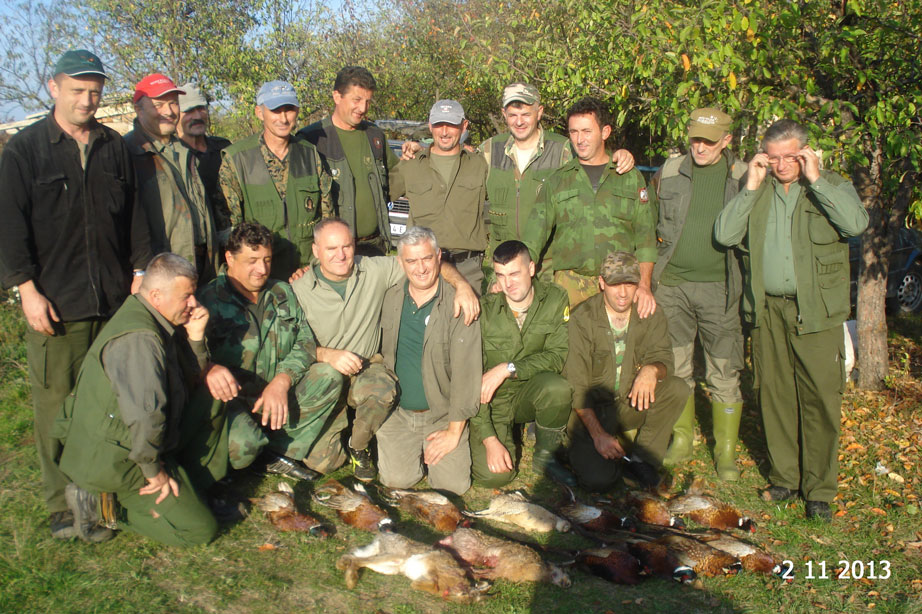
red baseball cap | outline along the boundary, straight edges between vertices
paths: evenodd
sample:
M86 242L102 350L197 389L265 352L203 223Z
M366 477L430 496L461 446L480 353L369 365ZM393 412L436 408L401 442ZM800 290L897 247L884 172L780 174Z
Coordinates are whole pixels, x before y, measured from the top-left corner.
M157 98L169 93L185 94L186 92L175 85L173 81L164 75L159 73L154 73L147 76L136 84L133 100L135 103L143 97Z

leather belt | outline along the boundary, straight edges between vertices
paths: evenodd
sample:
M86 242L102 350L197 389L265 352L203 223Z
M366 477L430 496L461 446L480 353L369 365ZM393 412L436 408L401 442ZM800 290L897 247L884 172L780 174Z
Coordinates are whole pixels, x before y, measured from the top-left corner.
M485 254L483 251L467 250L451 250L443 249L443 256L447 256L450 261L454 263L459 263L472 258L481 257Z

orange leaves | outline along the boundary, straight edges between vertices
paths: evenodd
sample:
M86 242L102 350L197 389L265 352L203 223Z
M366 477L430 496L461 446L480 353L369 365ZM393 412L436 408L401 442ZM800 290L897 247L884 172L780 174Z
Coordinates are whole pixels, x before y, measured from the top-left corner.
M691 67L691 63L689 58L687 54L683 53L684 54L681 54L682 63L685 71L689 71Z

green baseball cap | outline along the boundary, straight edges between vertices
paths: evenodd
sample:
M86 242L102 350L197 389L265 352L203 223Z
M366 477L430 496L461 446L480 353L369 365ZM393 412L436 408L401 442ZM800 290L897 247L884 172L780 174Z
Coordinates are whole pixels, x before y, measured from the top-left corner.
M504 108L513 102L521 102L527 105L532 105L540 102L540 96L538 90L533 86L525 83L518 82L509 85L504 89L502 103L502 107Z
M89 51L80 49L81 50L70 50L64 53L55 65L53 75L65 74L69 76L90 75L97 75L107 79L101 60L94 54Z
M733 120L729 115L717 108L700 108L693 111L691 114L688 126L688 138L702 138L714 142L718 141L730 132Z
M640 274L638 261L632 253L620 251L609 252L604 261L599 274L608 286L624 283L632 283L637 284L640 280Z

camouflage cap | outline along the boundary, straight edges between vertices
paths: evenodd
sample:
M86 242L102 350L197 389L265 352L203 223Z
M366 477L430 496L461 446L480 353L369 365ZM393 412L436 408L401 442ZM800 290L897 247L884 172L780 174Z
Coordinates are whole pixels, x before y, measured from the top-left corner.
M624 283L639 283L640 279L640 273L638 261L632 253L620 251L609 252L601 266L600 275L607 285L614 285Z
M534 86L524 83L518 82L509 85L504 89L502 103L502 107L504 108L513 102L521 102L527 105L535 104L540 102L540 96L538 91Z
M693 111L691 114L688 126L688 138L702 138L707 140L716 142L729 133L733 121L731 117L717 108L700 108Z

